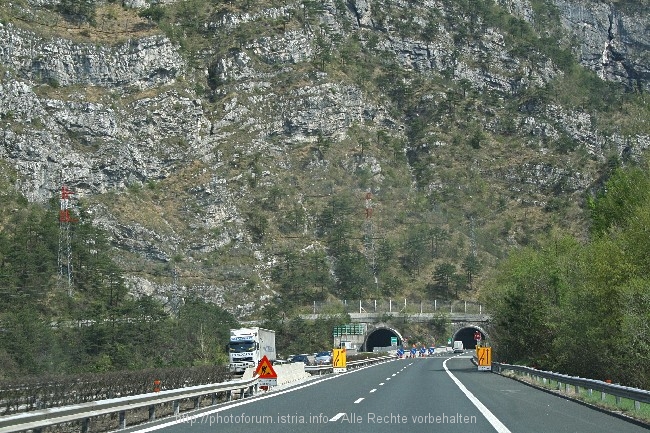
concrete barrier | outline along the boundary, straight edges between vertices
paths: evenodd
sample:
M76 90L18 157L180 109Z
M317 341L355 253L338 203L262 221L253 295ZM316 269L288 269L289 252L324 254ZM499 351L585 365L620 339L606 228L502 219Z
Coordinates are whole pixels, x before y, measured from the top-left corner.
M310 378L311 374L305 371L305 363L290 363L288 364L275 365L273 368L277 375L277 387L305 380ZM255 373L255 368L249 366L245 371L242 377L243 380L249 379L253 377Z
M278 377L277 380L277 385L279 386L307 379L311 377L309 373L305 371L305 363L288 363L290 364L285 364L274 366L274 370L276 371Z

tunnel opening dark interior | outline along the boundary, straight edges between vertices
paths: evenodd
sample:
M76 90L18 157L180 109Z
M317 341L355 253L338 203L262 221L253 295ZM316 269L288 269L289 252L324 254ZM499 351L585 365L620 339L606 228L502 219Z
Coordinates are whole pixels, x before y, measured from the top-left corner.
M382 328L375 330L367 336L365 351L372 352L375 347L386 347L391 346L391 337L395 337L399 340L397 341L398 346L402 344L401 338L398 334L394 332L389 329Z
M461 340L465 349L475 349L477 343L474 336L477 331L481 333L481 339L485 340L486 336L482 331L477 328L473 327L467 327L463 328L456 332L454 339L456 341Z

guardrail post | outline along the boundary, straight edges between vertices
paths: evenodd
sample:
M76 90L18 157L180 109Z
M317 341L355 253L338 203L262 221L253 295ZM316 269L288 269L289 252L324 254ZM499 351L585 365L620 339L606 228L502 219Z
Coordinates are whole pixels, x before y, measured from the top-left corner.
M173 404L173 408L174 416L178 416L180 412L180 401L178 400L174 400L172 406Z
M606 399L606 393L603 391L601 391L601 401L605 401Z
M148 409L149 413L149 421L154 421L156 417L155 410L155 405L150 405Z
M638 401L634 401L634 404L635 410L639 411L641 408L641 403Z
M621 401L621 397L617 395L615 398L616 404L617 406L620 405Z
M118 429L126 429L126 415L125 411L120 411L118 417Z
M88 433L89 429L89 425L90 419L88 418L84 418L81 422L81 432L84 433Z
M232 391L230 390L229 389L226 393L226 400L228 401L232 401Z
M199 396L194 399L194 409L196 409L200 408L201 400L201 396Z
M211 394L211 405L215 405L217 402L217 393L215 392Z
M588 390L588 395L591 397L593 394L593 390L594 389L590 388Z

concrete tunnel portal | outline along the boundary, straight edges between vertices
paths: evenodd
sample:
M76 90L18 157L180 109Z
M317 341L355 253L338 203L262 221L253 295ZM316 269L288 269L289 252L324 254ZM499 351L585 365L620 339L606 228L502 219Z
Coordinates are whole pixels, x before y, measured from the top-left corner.
M455 341L459 340L463 342L464 349L475 349L476 347L475 333L478 331L481 335L481 340L485 342L487 335L484 330L479 327L475 326L466 326L456 331L453 336L452 340Z
M375 347L387 347L391 346L391 338L397 338L397 346L402 346L404 340L401 334L397 330L385 326L381 326L369 332L365 339L362 349L363 351L372 352ZM475 334L478 331L481 335L481 340L485 341L488 336L486 332L479 326L470 325L464 326L454 332L452 337L452 341L461 340L465 349L475 349L476 345ZM441 341L440 344L445 344L445 341Z
M380 327L375 329L367 335L364 345L363 350L368 352L372 352L375 347L387 347L391 346L391 338L397 338L397 345L401 346L403 342L403 338L398 331L387 327Z

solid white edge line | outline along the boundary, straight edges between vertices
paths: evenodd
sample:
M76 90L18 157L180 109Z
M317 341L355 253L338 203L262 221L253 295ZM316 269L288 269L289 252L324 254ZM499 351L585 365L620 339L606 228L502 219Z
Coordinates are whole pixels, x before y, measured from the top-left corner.
M192 420L200 418L212 414L217 413L237 407L245 405L261 400L281 395L326 381L334 379L379 365L384 363L379 363L341 373L321 379L310 381L308 383L287 389L258 396L251 397L233 404L225 404L225 406L202 412L193 415L187 414L186 418L182 414L177 417L171 416L173 418L177 418L157 425L148 427L141 429L132 430L132 433L147 433L171 426L183 423L188 423ZM345 415L341 412L334 417L339 417Z
M465 395L479 410L496 430L498 433L511 433L511 431L476 397L451 373L446 364L449 360L455 358L449 358L443 362L443 367L447 373L454 382Z

